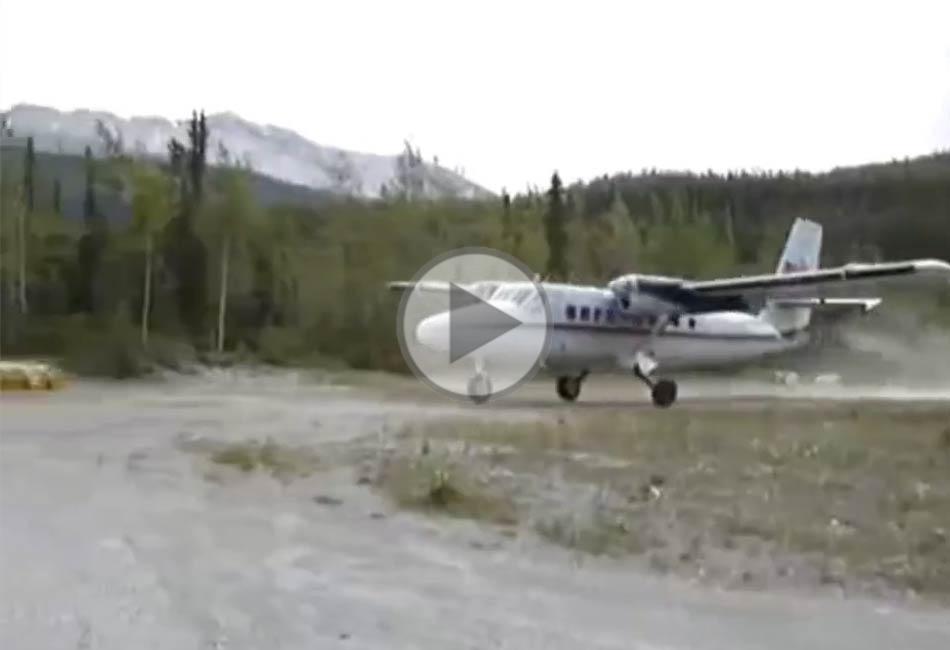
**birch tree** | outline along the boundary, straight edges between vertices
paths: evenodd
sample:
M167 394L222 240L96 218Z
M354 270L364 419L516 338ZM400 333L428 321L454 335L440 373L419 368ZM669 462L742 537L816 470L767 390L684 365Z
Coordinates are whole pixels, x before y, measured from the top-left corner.
M173 216L173 187L170 179L158 169L141 163L133 163L131 167L133 227L134 231L141 241L144 257L143 295L141 317L141 341L144 348L148 346L149 323L152 299L152 285L155 238Z
M256 211L256 205L250 188L247 170L239 166L233 166L219 170L216 174L215 193L207 212L210 228L219 244L219 286L217 310L216 349L219 353L223 352L226 335L226 320L229 292L229 279L231 262L236 246L241 244Z

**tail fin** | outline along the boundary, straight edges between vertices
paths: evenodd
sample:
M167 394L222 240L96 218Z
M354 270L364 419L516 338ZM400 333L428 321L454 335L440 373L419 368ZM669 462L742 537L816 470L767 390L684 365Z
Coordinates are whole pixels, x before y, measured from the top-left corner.
M776 271L777 275L819 269L822 236L822 226L809 220L798 218L792 225ZM768 321L783 333L804 329L809 325L813 308L802 306L781 306L769 303L762 311L761 317Z
M819 265L822 237L822 227L818 224L809 220L798 218L792 226L776 271L777 274L783 274L817 269Z

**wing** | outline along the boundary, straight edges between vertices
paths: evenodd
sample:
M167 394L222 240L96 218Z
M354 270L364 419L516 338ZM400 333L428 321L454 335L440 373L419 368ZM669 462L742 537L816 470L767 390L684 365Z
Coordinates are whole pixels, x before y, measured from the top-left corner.
M950 263L938 260L928 259L876 264L850 264L840 267L788 273L727 278L705 281L688 281L681 285L683 289L705 296L740 296L744 298L766 298L770 299L791 298L802 296L822 296L834 291L884 283L893 284L899 281L919 282L924 280L938 278L950 282Z

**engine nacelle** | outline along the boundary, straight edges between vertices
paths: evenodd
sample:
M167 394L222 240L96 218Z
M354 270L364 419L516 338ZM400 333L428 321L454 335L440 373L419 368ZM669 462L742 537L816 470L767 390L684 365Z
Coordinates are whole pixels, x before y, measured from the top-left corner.
M638 274L628 274L615 278L609 282L608 287L617 295L628 295L639 292L654 293L658 290L668 290L682 287L684 280L680 278L665 276L658 276Z
M623 310L632 313L648 313L652 314L674 312L680 309L680 295L683 291L682 286L684 282L681 278L635 274L629 274L612 279L607 286L614 294Z

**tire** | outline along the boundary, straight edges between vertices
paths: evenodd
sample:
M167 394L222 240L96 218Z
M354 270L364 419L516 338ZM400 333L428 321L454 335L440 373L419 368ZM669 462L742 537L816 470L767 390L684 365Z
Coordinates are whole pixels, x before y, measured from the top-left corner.
M470 399L476 404L482 404L486 402L490 399L492 392L492 386L490 378L484 374L477 374L468 380L467 391Z
M660 379L653 387L651 391L651 395L654 405L660 408L668 408L676 401L678 389L676 382L668 379Z
M556 392L561 399L568 402L575 402L580 395L582 380L576 377L563 376L556 379Z

